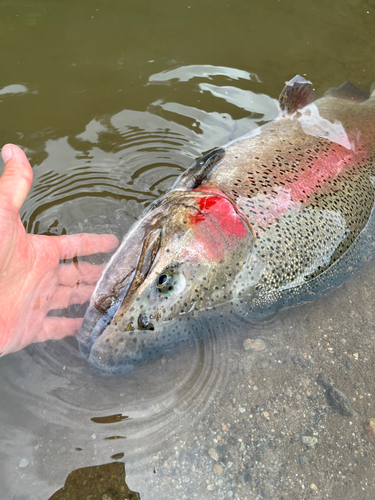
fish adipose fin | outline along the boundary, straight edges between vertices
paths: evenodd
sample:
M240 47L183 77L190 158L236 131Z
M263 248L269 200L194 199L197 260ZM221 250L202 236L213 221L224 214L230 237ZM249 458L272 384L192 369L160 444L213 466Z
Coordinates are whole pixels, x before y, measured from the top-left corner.
M356 87L350 82L346 81L341 86L336 88L332 88L325 92L324 97L331 97L359 102L366 101L368 97L366 93Z
M293 79L287 82L279 97L279 104L283 114L291 115L308 105L314 100L315 94L311 87L312 83L299 75L296 75Z
M225 151L223 148L219 148L212 151L195 161L195 163L185 172L178 179L172 189L187 190L191 190L199 187L202 183L206 182L209 176L218 165L225 155Z

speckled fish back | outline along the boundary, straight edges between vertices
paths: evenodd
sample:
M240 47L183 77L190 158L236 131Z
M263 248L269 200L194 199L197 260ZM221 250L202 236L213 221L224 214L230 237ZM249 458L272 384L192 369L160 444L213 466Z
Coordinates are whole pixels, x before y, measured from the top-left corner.
M263 276L258 285L259 292L289 286L308 281L323 272L348 250L368 222L375 200L375 192L372 179L375 175L374 148L375 140L375 99L359 103L327 96L313 104L325 123L329 121L336 127L327 139L316 135L326 133L307 114L281 118L264 126L260 134L250 139L241 140L227 147L223 161L209 179L208 184L223 191L235 201L240 211L247 217L256 237L255 254L264 267ZM333 135L341 143L332 142Z

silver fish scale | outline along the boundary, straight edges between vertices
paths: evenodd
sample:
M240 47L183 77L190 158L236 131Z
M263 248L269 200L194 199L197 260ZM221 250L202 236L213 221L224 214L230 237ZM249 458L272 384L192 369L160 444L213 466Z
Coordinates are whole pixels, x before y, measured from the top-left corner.
M268 275L279 269L279 260L284 261L287 248L291 246L290 238L294 239L297 246L311 248L316 241L323 251L328 250L330 258L319 264L310 273L312 277L322 272L343 254L353 243L368 221L375 199L375 190L369 176L375 176L375 164L371 149L363 162L356 161L364 147L358 141L353 152L328 140L305 134L297 119L282 118L262 127L262 133L254 137L250 148L247 140L232 144L227 148L224 160L209 180L210 184L228 193L248 219L258 236L255 249L271 238L263 234L270 231L274 233L280 228L279 239L272 237L273 251L267 250L268 262ZM304 223L304 234L294 230L294 236L290 233L288 221L292 207L283 214L272 214L274 204L280 203L280 193L284 192L288 197L288 192L302 174L306 176L317 170L316 161L335 152L337 158L341 154L349 156L348 162L352 161L352 168L317 182L313 191L302 202L298 202L293 216L294 224ZM329 116L338 116L344 120L347 127L359 130L364 117L373 121L369 124L368 134L373 139L370 144L375 144L375 103L373 99L361 104L330 98L318 100L316 105ZM310 265L307 251L288 255L288 266L297 265L297 271L289 274L291 283L299 271ZM333 237L332 244L328 243L327 238L331 238L324 228L328 217L333 223L336 219L339 225L336 229L330 226ZM325 220L320 220L313 212L317 214L326 213ZM277 222L269 223L270 213ZM333 248L335 242L338 238L340 244ZM311 208L307 216L306 208ZM346 228L342 228L344 219ZM306 258L306 267L302 261ZM277 284L276 276L272 280ZM332 219L334 213L339 215ZM301 217L299 221L298 211Z

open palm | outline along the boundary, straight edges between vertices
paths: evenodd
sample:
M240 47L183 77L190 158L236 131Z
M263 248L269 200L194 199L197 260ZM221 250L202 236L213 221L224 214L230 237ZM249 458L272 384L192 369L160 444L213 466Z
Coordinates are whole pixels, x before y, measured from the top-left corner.
M60 338L78 333L82 319L47 316L48 312L55 309L64 309L73 304L82 304L88 300L102 271L103 267L80 261L64 263L64 260L91 254L111 252L118 247L118 239L112 235L79 234L70 236L48 236L27 234L20 218L19 211L31 187L33 175L31 167L23 151L15 145L5 145L2 151L5 167L4 173L0 178L0 354L5 354L21 349L30 343Z

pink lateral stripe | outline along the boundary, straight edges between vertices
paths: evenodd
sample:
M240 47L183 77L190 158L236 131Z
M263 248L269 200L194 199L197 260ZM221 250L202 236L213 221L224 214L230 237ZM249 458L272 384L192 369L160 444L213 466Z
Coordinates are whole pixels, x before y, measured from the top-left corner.
M300 174L297 180L293 182L288 186L290 190L292 200L296 202L306 202L310 196L314 194L329 180L336 177L340 174L353 169L358 163L364 161L368 153L362 149L354 151L348 150L342 146L334 144L330 149L326 156L321 156L313 162L313 167L306 170Z

